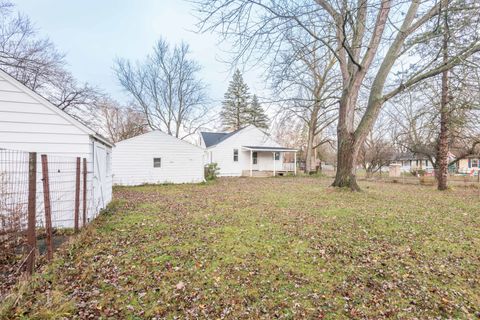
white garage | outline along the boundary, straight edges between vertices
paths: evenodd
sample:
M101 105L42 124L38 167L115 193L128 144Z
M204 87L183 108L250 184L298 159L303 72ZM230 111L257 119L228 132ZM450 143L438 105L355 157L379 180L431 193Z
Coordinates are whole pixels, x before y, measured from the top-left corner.
M113 183L117 185L132 185L168 183L198 183L204 181L204 149L169 135L160 131L152 131L117 143L112 153Z
M0 69L0 176L9 180L3 182L9 187L19 189L18 183L19 175L23 177L28 170L24 157L30 152L36 152L38 157L37 198L37 220L39 224L43 224L42 181L40 158L41 154L48 155L51 186L50 186L53 226L60 227L73 227L73 222L76 157L85 158L87 167L86 192L86 219L91 220L110 202L112 195L111 156L112 144L104 138L39 95Z

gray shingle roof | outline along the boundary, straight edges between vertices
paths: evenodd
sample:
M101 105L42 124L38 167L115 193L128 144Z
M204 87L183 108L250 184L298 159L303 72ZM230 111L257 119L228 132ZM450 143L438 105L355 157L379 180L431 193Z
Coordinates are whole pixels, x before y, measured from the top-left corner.
M215 145L230 137L238 132L244 128L239 129L229 133L219 132L200 132L201 135L206 147L207 148L211 146Z

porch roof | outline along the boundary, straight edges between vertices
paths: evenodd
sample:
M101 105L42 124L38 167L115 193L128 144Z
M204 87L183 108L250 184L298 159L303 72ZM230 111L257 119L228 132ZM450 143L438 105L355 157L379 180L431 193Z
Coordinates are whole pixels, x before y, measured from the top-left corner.
M251 151L262 151L281 152L296 152L299 150L292 148L280 147L260 146L242 146L243 149Z

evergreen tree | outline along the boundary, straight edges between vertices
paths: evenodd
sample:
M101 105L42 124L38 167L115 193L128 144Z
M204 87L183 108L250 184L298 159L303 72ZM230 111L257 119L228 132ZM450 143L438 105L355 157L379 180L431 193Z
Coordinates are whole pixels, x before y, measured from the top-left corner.
M234 74L227 91L224 96L224 100L222 103L222 110L220 114L222 121L225 130L237 130L248 124L249 116L249 89L243 79L241 72L237 69Z
M251 103L248 109L248 124L250 124L254 125L259 128L267 130L269 126L268 124L269 120L267 115L266 115L264 110L258 100L257 96L253 95Z

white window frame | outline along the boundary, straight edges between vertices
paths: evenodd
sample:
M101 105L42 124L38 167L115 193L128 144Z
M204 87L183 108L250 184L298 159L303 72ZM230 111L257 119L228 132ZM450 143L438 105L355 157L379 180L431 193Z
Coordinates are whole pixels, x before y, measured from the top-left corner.
M471 167L474 168L478 168L480 165L480 160L478 159L472 158L471 161Z

